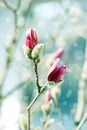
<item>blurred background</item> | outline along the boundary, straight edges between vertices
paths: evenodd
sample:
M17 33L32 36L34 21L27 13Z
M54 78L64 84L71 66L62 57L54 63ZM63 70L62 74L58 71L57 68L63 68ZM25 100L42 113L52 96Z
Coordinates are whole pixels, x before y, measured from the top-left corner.
M87 105L87 85L86 87L87 79L87 37L87 0L0 0L0 130L21 130L20 123L19 123L21 113L27 115L27 106L32 100L37 92L35 84L35 75L32 67L33 65L30 60L26 60L23 51L22 47L25 42L25 37L27 29L32 28L36 28L38 35L39 39L39 43L44 43L44 47L41 58L41 62L38 68L40 80L40 84L44 85L49 68L47 66L50 54L54 52L59 48L64 48L64 53L61 60L62 64L66 64L68 68L68 72L64 79L62 86L61 94L59 100L61 108L63 115L66 130L74 130L75 126L75 122L78 123L80 122L86 111ZM43 102L43 94L39 99L39 105L38 103L33 107L32 114L31 126L32 130L33 130L35 126L41 126L43 116L40 107ZM55 118L55 122L52 128L54 130L62 129L61 123L57 116L57 111L55 107L51 117ZM80 130L87 130L87 124L86 122ZM80 108L80 115L79 112L78 108ZM79 118L78 116L79 113Z

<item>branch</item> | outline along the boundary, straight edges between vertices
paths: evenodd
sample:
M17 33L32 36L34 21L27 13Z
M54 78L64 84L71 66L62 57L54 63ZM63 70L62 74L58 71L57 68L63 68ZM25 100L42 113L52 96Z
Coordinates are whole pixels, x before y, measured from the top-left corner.
M3 2L7 8L11 10L12 11L16 10L10 6L7 2L6 0L3 0Z
M86 44L85 57L85 62L84 63L82 72L80 82L79 80L79 85L78 96L77 109L76 108L75 122L77 126L81 120L81 119L83 115L85 103L85 97L83 96L85 96L84 92L85 94L85 90L87 78L86 68L87 70L86 66L87 68L87 42Z
M11 90L0 98L0 102L1 102L9 96L19 89L25 86L29 81L29 79L27 79L27 80L21 83L16 86Z
M46 87L46 86L42 88L41 92L37 94L31 103L27 108L28 110L31 109L31 108L33 105L37 100L41 94L45 91Z
M80 123L75 130L80 130L81 128L87 120L87 113L86 113Z
M17 32L18 34L17 29L18 31L17 24L17 13L16 15L17 10L13 9L6 1L7 0L3 0L3 1L7 8L11 9L13 11L14 15L14 32L12 36L12 39L9 45L6 49L7 53L6 62L5 70L4 68L2 79L0 83L0 97L2 97L2 88L5 80L10 66L12 62L13 58L14 49L15 49L14 45L16 45L18 37L16 36L18 36ZM19 0L17 8L19 7L20 1L21 0Z
M34 67L36 79L36 84L38 89L38 93L40 93L41 86L39 84L39 78L37 68L37 62L36 64L34 59Z
M28 130L30 130L30 110L39 97L39 96L45 91L46 87L47 86L43 87L41 91L39 92L41 93L38 93L30 104L27 108L28 112Z
M3 70L1 79L0 84L0 100L3 98L1 97L5 98L10 94L14 92L12 91L14 91L19 88L14 88L14 90L8 91L10 92L3 97L2 93L2 89L7 75L8 71L13 60L13 56L15 48L17 44L16 45L18 38L18 37L21 31L24 26L23 25L20 29L17 25L17 19L18 15L17 17L17 11L20 5L21 0L18 0L17 7L18 8L14 9L5 1L7 0L3 0L4 5L8 8L13 11L14 15L14 31L11 42L10 41L9 47L6 48L7 54L6 62L5 69ZM27 13L28 10L24 11ZM28 7L30 4L29 2Z
M17 3L16 10L18 10L21 2L21 0L18 0Z

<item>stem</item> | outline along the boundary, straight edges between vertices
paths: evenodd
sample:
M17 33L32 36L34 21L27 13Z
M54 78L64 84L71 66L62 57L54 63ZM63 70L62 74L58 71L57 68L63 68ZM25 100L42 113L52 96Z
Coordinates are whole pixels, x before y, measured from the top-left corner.
M46 86L42 88L41 92L37 94L33 100L27 108L27 109L31 109L31 108L33 105L37 100L40 95L45 91L46 87Z
M27 108L28 112L28 130L30 130L30 110L33 105L37 100L38 98L44 90L45 90L46 86L42 88L42 89L41 91L41 86L39 84L39 78L37 68L37 63L34 61L37 59L33 59L34 65L35 74L36 78L36 83L38 91L38 92L34 99L33 100Z
M46 117L44 117L42 128L42 130L46 130L45 125L46 121L47 123L48 117L47 115Z
M33 105L36 101L39 96L40 93L38 93L35 97L31 103L27 108L28 112L28 130L30 130L30 110Z
M87 80L87 66L86 68L87 64L87 40L86 38L86 43L85 54L84 59L85 57L83 67L81 74L81 77L79 83L78 94L78 98L76 112L75 117L74 121L75 119L75 123L77 126L80 122L82 118L84 113L85 103L85 95Z
M13 8L8 4L6 0L3 0L4 3L6 7L13 11L14 11L14 8Z
M35 63L35 59L33 60L34 62L34 67L36 78L36 84L38 89L38 93L40 93L41 87L39 84L39 80L37 68L37 63Z
M30 110L39 97L44 91L45 91L46 87L47 86L43 87L41 91L39 92L41 93L38 93L30 104L27 108L28 112L28 124L29 122L28 127L29 127L28 130L30 130Z
M30 109L28 109L28 130L30 130Z
M80 130L82 126L83 126L87 119L87 113L86 113L80 123L76 128L75 130Z
M59 117L61 121L62 125L64 129L65 130L64 122L63 118L62 113L59 102L56 102L56 104L58 112Z
M40 94L41 93L38 93L30 104L27 108L28 110L31 109L31 108L36 101Z

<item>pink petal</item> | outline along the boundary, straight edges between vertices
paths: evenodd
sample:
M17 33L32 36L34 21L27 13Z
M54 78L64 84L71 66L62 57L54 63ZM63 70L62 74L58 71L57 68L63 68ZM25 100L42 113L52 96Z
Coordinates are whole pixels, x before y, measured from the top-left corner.
M26 42L25 43L28 48L32 50L33 50L33 48L37 45L38 41L38 38L37 33L35 29L29 29L26 33Z
M67 70L66 66L61 66L56 74L54 81L56 82L60 81L65 74L66 74Z
M61 48L57 50L53 55L54 58L57 59L55 58L60 58L62 55L64 51L64 50L65 49Z
M58 65L60 61L60 60L61 59L57 58L54 63L52 67L51 67L47 77L48 82L49 81L54 81L52 80L54 75L55 75L59 68L58 69Z
M37 33L35 29L33 29L35 30L31 29L31 34L32 38L36 44L37 42L38 44L38 38Z
M47 91L45 97L45 104L48 104L51 99L51 96L50 91Z

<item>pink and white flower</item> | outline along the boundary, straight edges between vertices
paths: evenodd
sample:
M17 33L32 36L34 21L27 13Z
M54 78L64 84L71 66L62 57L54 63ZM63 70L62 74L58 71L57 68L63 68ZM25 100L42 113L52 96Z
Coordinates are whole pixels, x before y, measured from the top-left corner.
M26 38L25 45L26 45L28 49L33 50L33 49L38 43L38 38L37 33L35 29L30 29L28 30L27 30L26 34Z
M58 57L54 62L54 63L50 69L48 74L47 79L48 81L52 81L56 83L57 82L59 82L66 73L67 71L67 69L65 65L59 67L58 65L60 61L60 59Z

